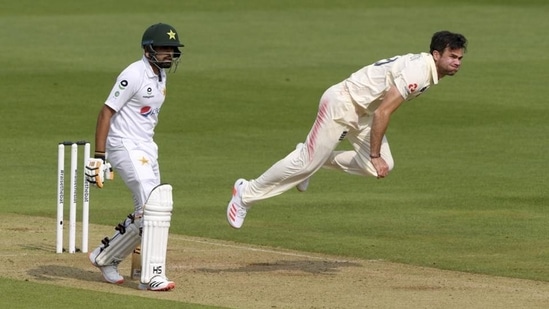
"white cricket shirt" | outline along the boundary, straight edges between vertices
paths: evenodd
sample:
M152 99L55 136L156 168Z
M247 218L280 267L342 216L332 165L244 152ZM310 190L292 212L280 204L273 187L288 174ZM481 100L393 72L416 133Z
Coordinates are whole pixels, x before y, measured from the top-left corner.
M161 79L153 72L152 68L147 59L143 55L143 58L131 64L121 72L105 103L105 104L117 112L111 117L111 123L108 138L125 138L137 141L152 141L155 127L158 121L158 116L166 94L166 75L164 70L161 70Z
M402 96L406 100L410 100L418 96L431 86L438 83L438 76L434 60L431 54L427 53L421 53L419 54L407 54L381 60L373 64L366 66L354 73L348 78L344 82L349 91L349 93L354 102L364 109L366 114L372 114L381 103L387 90L394 84Z

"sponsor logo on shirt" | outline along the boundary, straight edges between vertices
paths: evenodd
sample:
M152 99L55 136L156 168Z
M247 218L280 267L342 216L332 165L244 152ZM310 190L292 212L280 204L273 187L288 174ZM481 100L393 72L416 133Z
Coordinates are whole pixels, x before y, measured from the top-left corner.
M128 81L126 80L122 80L118 85L119 90L115 91L114 93L114 97L119 97L120 95L120 91L121 91L125 90L128 85Z
M419 86L415 83L411 84L410 85L409 83L408 88L410 92L411 93L413 93L417 88Z
M143 98L148 98L146 99L152 98L155 96L152 93L152 89L153 88L149 87L145 90L147 91L147 95L144 95Z
M424 87L418 90L418 85L414 83L415 84L409 84L407 88L408 89L410 94L415 93L415 97L419 96L420 95L429 88L427 87L429 86L424 86ZM419 91L416 91L417 90Z
M140 109L140 113L143 117L147 117L151 115L157 114L160 112L160 108L153 108L150 106L145 106Z
M128 81L126 80L122 80L119 84L119 89L124 90L128 85Z

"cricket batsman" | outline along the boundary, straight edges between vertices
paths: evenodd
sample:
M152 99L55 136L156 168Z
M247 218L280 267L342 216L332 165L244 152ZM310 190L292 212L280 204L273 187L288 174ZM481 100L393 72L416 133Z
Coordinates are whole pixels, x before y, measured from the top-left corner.
M136 247L141 246L141 272L139 288L144 290L167 291L175 288L175 283L166 277L166 259L167 245L172 209L172 185L161 183L158 159L158 145L153 141L154 132L166 94L166 70L176 70L182 53L179 48L185 46L180 42L178 33L172 25L157 23L147 28L142 37L143 58L127 66L119 75L107 99L98 115L95 134L95 156L88 161L86 168L86 179L99 188L103 188L105 179L111 178L111 166L130 190L133 196L133 211L115 227L114 236L104 238L99 246L88 255L91 263L99 269L107 283L122 284L125 278L118 271L118 264L131 253Z

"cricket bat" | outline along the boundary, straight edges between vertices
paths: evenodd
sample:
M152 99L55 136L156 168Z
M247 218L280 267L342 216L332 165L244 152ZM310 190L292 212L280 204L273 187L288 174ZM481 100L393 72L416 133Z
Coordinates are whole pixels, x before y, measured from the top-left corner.
M140 245L133 250L131 264L131 272L130 276L132 280L139 280L141 276L141 269L142 265L141 261L141 257L140 253L141 249Z

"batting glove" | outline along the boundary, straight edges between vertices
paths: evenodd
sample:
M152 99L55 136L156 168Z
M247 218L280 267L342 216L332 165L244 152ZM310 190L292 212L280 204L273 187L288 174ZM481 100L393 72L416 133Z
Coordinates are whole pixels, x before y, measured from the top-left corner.
M103 187L105 179L114 179L114 172L109 162L105 162L105 158L104 154L97 154L96 152L95 158L89 158L86 164L86 169L85 176L86 174L86 179L89 183L93 184L99 188Z

